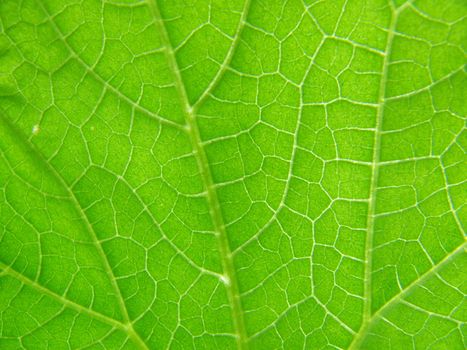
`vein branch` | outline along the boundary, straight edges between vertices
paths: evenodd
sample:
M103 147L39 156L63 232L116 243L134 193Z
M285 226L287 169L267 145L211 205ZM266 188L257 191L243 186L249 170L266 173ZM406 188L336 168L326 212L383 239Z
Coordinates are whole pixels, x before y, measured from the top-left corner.
M43 0L38 0L39 5L47 17L53 28L73 59L81 65L89 76L90 76L103 86L104 89L111 92L119 98L124 101L133 108L150 117L156 120L162 124L171 126L177 129L181 129L181 125L173 121L163 117L151 111L138 103L126 95L118 88L114 86L95 71L95 67L86 63L67 41L62 31L54 21L52 17L43 4Z
M35 281L30 279L23 274L15 270L2 262L0 262L0 269L6 274L14 278L24 284L34 289L42 294L46 295L50 297L64 305L78 312L86 314L94 318L115 328L125 330L127 325L103 314L83 306L66 298L65 297L54 292Z
M14 278L22 283L34 289L40 293L48 296L65 306L79 313L83 313L112 327L124 331L133 342L138 345L139 348L148 350L148 348L136 332L132 328L130 324L123 323L103 314L81 305L68 299L63 296L56 293L36 282L30 279L21 273L13 269L2 262L0 262L0 269L6 274Z
M233 57L237 47L241 39L241 34L245 26L251 2L251 0L245 0L244 6L235 36L230 47L228 51L225 59L214 78L206 89L198 99L193 105L193 110L195 110L202 105L205 100L209 95L217 86L221 80L231 61Z
M97 235L74 193L60 174L43 156L30 142L25 140L22 136L17 139L23 140L23 146L27 148L29 152L33 153L36 158L40 160L54 178L65 190L74 208L82 220L88 232L89 236L92 240L103 265L103 268L107 276L114 291L119 304L119 308L125 322L127 332L131 338L131 336L138 338L137 343L144 344L132 327L124 299L117 282L114 274L104 250L98 239ZM9 121L0 114L0 118L5 126L13 133L19 133ZM28 282L25 276L23 282ZM22 276L19 272L17 276ZM95 311L89 310L91 312L96 313ZM39 286L35 281L34 284ZM82 305L81 308L86 309ZM65 298L61 297L62 299L66 300Z
M458 247L430 269L423 274L417 279L412 282L405 288L391 299L376 312L372 315L371 319L363 325L350 347L349 350L356 350L360 348L362 342L374 323L378 320L389 310L418 286L421 285L434 275L436 275L441 269L454 260L461 254L465 254L467 246L467 242L465 242Z

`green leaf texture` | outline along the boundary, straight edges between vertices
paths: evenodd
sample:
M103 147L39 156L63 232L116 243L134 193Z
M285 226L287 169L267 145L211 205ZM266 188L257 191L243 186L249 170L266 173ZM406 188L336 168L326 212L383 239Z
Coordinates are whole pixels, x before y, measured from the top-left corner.
M467 347L467 259L465 238L467 178L466 85L467 3L463 0L149 0L0 0L0 349L350 349L375 350L438 349L461 350Z

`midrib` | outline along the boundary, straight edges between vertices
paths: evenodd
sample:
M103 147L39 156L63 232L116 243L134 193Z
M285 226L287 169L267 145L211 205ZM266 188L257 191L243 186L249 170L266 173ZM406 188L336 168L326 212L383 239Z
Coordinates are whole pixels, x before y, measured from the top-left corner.
M390 8L392 12L390 25L388 29L387 39L378 96L378 103L375 131L375 138L373 146L373 159L370 188L369 192L370 196L369 201L365 247L365 263L364 286L364 304L362 325L359 332L355 337L350 347L351 349L358 348L369 323L370 323L372 318L371 309L372 297L371 299L372 285L372 252L376 206L376 192L379 174L382 122L383 122L384 106L386 95L386 87L389 63L392 50L392 46L397 20L397 13L394 8Z
M208 202L211 216L218 241L218 245L225 279L224 283L226 288L232 312L232 316L236 334L238 349L247 349L247 333L243 317L243 313L238 285L236 278L232 254L230 248L220 205L207 158L202 142L197 123L195 109L189 101L176 59L174 51L161 15L157 0L147 0L155 20L162 42L165 47L165 51L170 70L173 76L178 94L182 105L188 133L193 147L202 179L206 189ZM195 105L198 107L199 103Z
M389 25L381 78L377 106L378 104L375 132L375 139L373 147L373 162L370 189L370 194L367 224L367 233L365 245L365 265L364 288L364 306L362 324L359 331L355 336L348 349L359 349L361 344L371 325L376 318L397 301L414 286L418 284L422 279L427 277L434 269L427 272L420 278L415 281L402 291L396 295L384 305L380 307L376 313L372 314L372 300L371 296L372 288L372 253L376 208L376 193L379 174L381 149L381 143L382 125L384 114L384 107L386 99L386 91L388 71L397 22L399 14L408 6L413 2L409 0L403 5L396 10L391 3L391 20Z

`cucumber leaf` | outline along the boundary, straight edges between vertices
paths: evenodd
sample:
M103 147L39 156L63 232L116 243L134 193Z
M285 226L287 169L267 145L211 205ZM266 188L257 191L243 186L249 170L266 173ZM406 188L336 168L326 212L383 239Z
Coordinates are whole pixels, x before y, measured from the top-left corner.
M467 3L461 0L137 0L0 0L0 349L466 349L467 261L465 237L467 180L466 85Z

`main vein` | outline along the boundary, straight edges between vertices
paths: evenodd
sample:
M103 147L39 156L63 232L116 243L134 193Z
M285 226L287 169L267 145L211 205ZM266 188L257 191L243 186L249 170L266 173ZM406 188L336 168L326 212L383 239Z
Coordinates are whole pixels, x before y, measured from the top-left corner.
M382 126L384 114L384 108L386 100L386 90L389 66L397 23L398 15L410 2L410 1L397 9L390 2L391 12L391 18L388 30L385 52L382 69L377 105L378 105L375 129L375 137L373 147L373 158L371 180L369 194L370 195L369 202L365 247L365 263L364 286L364 303L362 324L358 333L353 340L350 349L358 349L370 325L377 315L372 313L372 260L373 240L375 228L375 221L377 192L380 164L381 144ZM386 303L379 311L386 307L390 304Z
M247 349L247 335L241 302L239 289L235 273L235 268L221 209L208 161L202 142L196 118L195 106L198 107L199 103L193 107L189 101L186 90L175 55L173 48L163 21L157 0L148 0L148 3L155 18L161 39L164 45L168 63L173 76L180 101L183 107L185 120L202 179L205 185L210 212L218 242L222 265L225 277L224 282L231 307L234 326L236 331L237 345L239 349ZM231 58L233 48L229 52L221 70L225 69L225 66ZM218 73L213 84L207 89L211 89L217 82L221 73ZM236 34L238 39L242 27L242 23L240 23ZM241 21L244 19L246 8L245 9ZM203 97L198 101L200 102L205 98Z
M370 196L368 212L365 248L365 264L364 287L364 305L362 330L369 323L372 316L372 299L371 295L372 291L372 253L376 207L376 192L378 184L381 142L381 135L385 101L388 70L392 48L397 19L397 15L392 7L392 14L387 36L386 48L383 63L382 74L379 89L377 114L375 130L375 137L373 147L373 160L370 189L369 192Z

